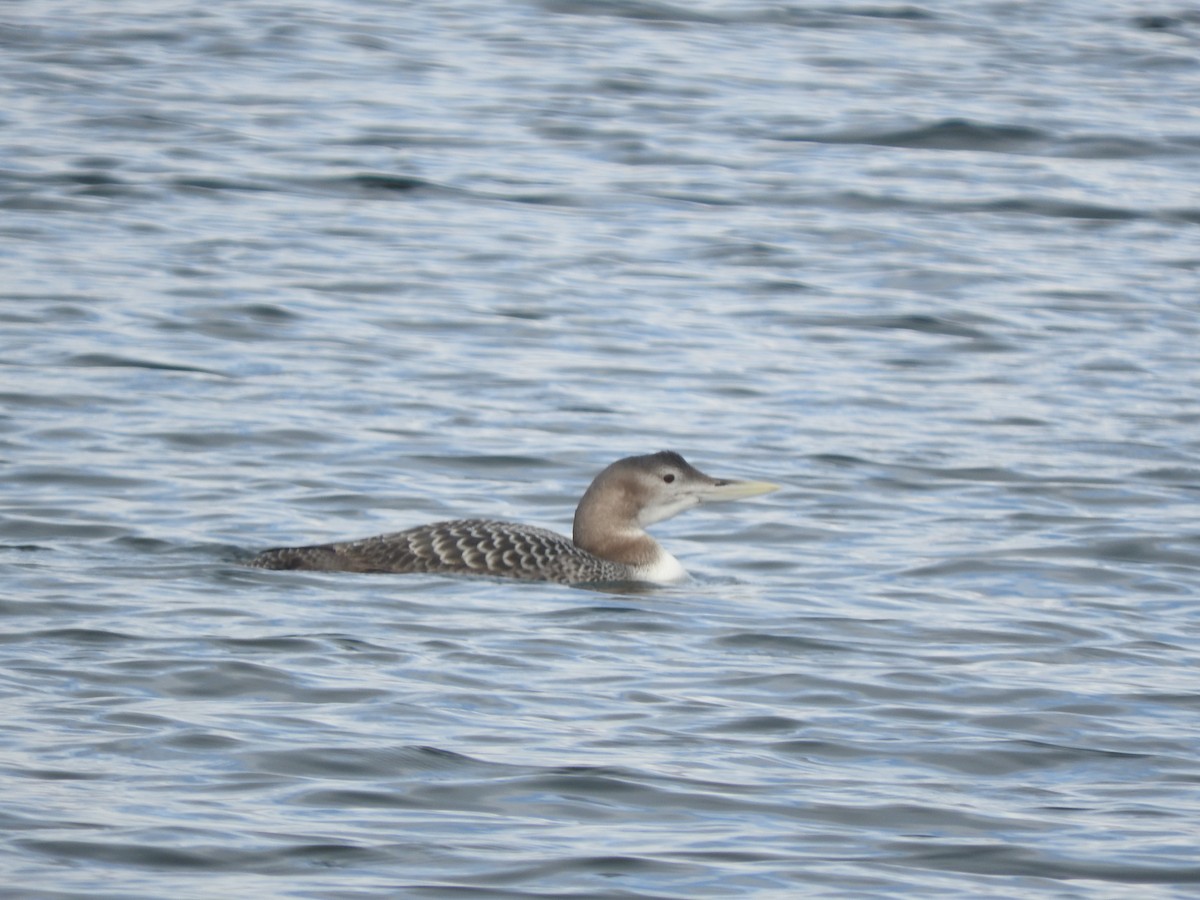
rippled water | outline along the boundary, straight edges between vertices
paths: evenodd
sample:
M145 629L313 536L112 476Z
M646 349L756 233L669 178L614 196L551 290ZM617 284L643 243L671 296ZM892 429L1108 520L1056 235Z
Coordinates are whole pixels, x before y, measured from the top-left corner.
M64 3L9 3L0 22L0 454L2 877L5 897L727 897L732 896L1191 897L1200 881L1200 318L1198 306L1200 13L1185 4L528 2ZM707 472L783 482L781 493L682 517L656 529L695 580L642 595L436 578L260 572L236 563L263 546L362 536L445 517L483 513L568 530L575 500L596 471L617 456L675 448Z

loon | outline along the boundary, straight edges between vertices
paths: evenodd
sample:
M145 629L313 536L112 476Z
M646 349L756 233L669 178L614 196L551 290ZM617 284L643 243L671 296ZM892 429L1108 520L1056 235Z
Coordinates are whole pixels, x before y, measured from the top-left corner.
M697 470L675 451L663 451L653 454L623 458L609 465L595 478L576 507L572 539L547 529L491 519L464 519L439 522L359 540L265 550L246 563L261 569L334 571L362 573L430 573L486 576L573 584L617 582L671 583L688 577L682 565L643 529L703 503L742 499L775 491L780 486L766 482L719 480Z

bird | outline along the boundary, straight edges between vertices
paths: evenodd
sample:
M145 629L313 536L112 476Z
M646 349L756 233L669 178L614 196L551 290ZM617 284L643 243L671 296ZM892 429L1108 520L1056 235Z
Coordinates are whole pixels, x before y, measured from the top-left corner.
M666 451L623 458L604 468L591 483L575 509L572 538L547 529L500 520L473 518L438 522L358 540L264 550L247 562L248 566L262 569L365 573L418 573L483 576L574 585L614 583L670 584L689 577L682 564L645 531L646 527L704 503L736 500L778 491L779 485L761 481L738 481L714 478L693 467L678 452Z

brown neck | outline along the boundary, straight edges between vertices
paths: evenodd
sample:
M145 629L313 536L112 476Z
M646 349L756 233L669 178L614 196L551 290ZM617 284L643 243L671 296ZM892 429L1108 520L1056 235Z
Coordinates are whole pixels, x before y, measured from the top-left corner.
M642 566L652 564L662 552L658 544L636 522L637 505L629 491L614 488L611 484L598 487L598 482L592 485L581 500L574 517L573 540L576 546L606 560L633 566Z
M649 535L642 531L596 535L585 534L580 538L580 530L576 527L574 543L579 547L603 559L633 567L650 566L659 556L662 551L658 543Z

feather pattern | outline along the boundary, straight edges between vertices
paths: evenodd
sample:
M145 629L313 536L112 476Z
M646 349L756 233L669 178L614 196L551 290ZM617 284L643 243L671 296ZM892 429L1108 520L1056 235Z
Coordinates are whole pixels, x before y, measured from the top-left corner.
M637 580L631 567L605 560L576 546L569 538L546 529L498 520L464 519L430 524L402 531L354 541L264 551L247 563L252 567L268 569L300 569L370 573L430 573L490 576L556 582L564 584Z

